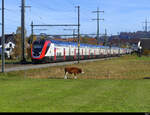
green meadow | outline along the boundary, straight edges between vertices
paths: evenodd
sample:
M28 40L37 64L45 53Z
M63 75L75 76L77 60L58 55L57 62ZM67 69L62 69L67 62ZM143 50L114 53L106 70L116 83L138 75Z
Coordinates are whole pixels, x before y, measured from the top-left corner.
M141 57L131 56L130 55L116 58L110 60L106 60L69 65L70 66L74 66L82 68L84 70L85 74L78 75L78 79L75 80L73 75L68 75L70 76L68 80L63 79L64 75L64 67L66 66L61 66L29 70L25 71L11 72L4 74L0 73L0 112L150 112L150 79L142 79L145 77L150 77L150 57Z

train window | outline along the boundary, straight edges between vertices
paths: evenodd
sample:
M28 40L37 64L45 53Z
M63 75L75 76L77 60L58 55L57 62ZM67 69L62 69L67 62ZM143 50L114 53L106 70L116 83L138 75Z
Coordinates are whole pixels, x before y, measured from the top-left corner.
M61 56L61 52L57 52L57 56Z
M45 54L47 53L50 47L50 43L48 43Z
M33 51L40 52L42 51L45 41L43 40L39 41L36 41L34 42L32 48L33 46Z
M43 40L39 41L37 41L33 43L33 48L36 49L42 49L44 45L45 41Z
M33 47L35 49L39 49L43 48L43 45L41 44L34 44Z

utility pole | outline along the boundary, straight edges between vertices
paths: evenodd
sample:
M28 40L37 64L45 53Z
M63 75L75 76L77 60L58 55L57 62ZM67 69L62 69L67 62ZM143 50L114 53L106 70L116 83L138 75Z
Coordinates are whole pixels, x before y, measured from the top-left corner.
M80 61L80 6L75 7L78 9L78 64Z
M98 7L97 10L98 11L94 11L91 13L97 13L97 19L93 19L93 20L97 20L97 36L98 46L100 43L100 38L99 40L100 31L99 27L100 25L99 21L101 20L105 20L104 19L100 19L100 13L104 13L104 11L100 11Z
M147 21L147 17L145 20L146 21L142 23L145 23L145 27L144 28L145 30L143 31L148 32L148 23L150 23L150 22Z
M33 20L31 23L31 34L30 45L31 49L32 47L33 39L34 35L33 24Z
M31 23L31 32L32 36L31 45L33 41L33 36L34 32L33 27L33 20Z
M2 41L1 39L2 47L2 57L1 55L2 61L2 73L4 73L5 69L4 71L5 67L5 51L4 53L5 49L4 47L5 41L4 28L4 0L2 0Z
M26 46L25 48L25 7L32 7L30 6L25 6L25 0L22 0L21 11L21 36L22 42L21 40L22 44L22 56L21 59L22 57L21 62L23 64L27 63L26 62L25 53Z
M22 60L21 58L21 63L26 63L25 54L25 0L22 0L21 13L21 36L22 42L21 40L22 44L22 58L21 56Z
M104 42L104 46L108 45L107 44L107 29L105 29Z
M120 55L121 51L120 53L121 49L121 42L120 33L118 31L118 39L119 45L118 43L119 49L119 57Z
M78 64L80 60L80 6L78 6Z

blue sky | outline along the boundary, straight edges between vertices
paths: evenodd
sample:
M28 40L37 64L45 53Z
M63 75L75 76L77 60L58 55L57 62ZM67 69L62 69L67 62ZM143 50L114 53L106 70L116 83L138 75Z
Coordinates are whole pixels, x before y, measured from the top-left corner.
M108 34L116 34L123 31L132 32L140 30L144 30L143 29L144 24L141 22L144 22L146 18L150 21L150 0L26 0L26 5L32 6L31 8L27 8L26 11L26 27L28 32L28 36L31 32L31 28L30 25L32 20L35 24L77 24L77 10L74 6L80 5L81 25L81 33L96 33L96 22L91 19L96 18L96 14L91 12L97 10L97 6L98 7L106 13L100 13L100 17L105 19L104 21L100 21L100 33L103 34L106 28L108 32ZM10 33L15 32L17 27L20 26L21 22L20 23L21 16L20 18L21 13L20 10L21 0L5 0L5 31L6 33ZM37 31L36 29L35 33L41 33L45 32L48 34L72 34L72 32L70 31L64 31L64 29L72 29L73 27L51 27L47 28L43 28L43 29L47 29L47 31ZM1 6L1 0L0 2L0 8ZM1 16L0 14L0 18L1 20Z

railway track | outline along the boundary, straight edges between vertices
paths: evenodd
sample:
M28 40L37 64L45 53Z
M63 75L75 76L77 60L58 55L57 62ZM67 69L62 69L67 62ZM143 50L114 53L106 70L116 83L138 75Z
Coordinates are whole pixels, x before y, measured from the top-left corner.
M72 64L76 64L79 62L77 61L68 61L66 62L60 62L54 63L40 64L23 64L25 65L21 64L6 64L5 68L5 72L19 71L33 69L44 68L56 66L60 66ZM80 60L80 63L91 62L95 61L106 60L114 58L118 58L116 57L110 57L108 58L95 59L85 60Z

